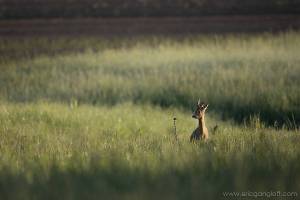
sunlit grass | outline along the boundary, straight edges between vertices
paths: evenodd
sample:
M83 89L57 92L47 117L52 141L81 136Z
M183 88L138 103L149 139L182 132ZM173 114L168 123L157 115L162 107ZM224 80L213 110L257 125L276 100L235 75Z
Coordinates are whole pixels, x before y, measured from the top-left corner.
M50 45L48 50L52 56L46 55L38 56L33 59L22 57L21 61L4 61L8 58L3 56L1 66L0 82L0 98L7 101L22 102L32 102L42 99L61 102L69 102L74 99L79 103L98 104L114 104L122 102L147 103L167 107L171 106L182 107L189 110L199 97L211 104L211 109L219 113L226 118L234 118L240 122L252 115L260 115L261 119L270 124L283 123L293 127L299 123L300 81L297 74L300 74L299 57L300 36L296 31L277 35L270 34L251 36L246 35L205 37L203 36L187 38L180 41L170 38L149 38L133 40L116 40L110 44L104 39L94 39L95 45L92 44L93 39L82 39L79 43L83 49L65 54L60 55L59 51ZM41 39L36 42L32 41L32 45L38 44L46 49L47 41ZM2 48L10 47L17 52L18 44L4 43ZM58 45L72 46L72 41L69 45L62 39L57 39ZM20 49L28 47L20 44ZM29 49L28 54L32 53L33 49ZM99 48L95 51L94 46Z
M273 35L269 34L213 36L196 36L184 38L155 37L131 39L73 38L0 39L0 51L5 53L0 56L0 199L106 199L200 199L222 199L222 192L231 191L300 191L300 151L299 147L300 95L300 61L299 57L300 37L298 31ZM207 112L206 123L210 133L209 142L189 143L189 136L197 125L195 120L191 118L191 111L199 97L204 101L210 104ZM176 123L178 142L174 137L173 116L178 118Z

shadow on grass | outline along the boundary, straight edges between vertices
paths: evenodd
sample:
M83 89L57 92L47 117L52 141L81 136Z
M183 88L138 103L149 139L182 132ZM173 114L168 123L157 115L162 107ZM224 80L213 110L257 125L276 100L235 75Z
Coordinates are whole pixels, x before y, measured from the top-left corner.
M183 93L171 88L164 89L157 91L137 91L133 96L123 96L121 94L110 92L103 94L95 92L87 95L65 94L60 94L58 93L54 96L45 96L42 94L36 94L29 97L31 98L16 96L11 97L8 101L17 103L24 102L36 102L41 100L41 99L52 102L60 102L72 105L74 102L79 105L82 104L88 104L96 106L103 105L113 106L125 102L132 102L135 104L150 104L164 108L174 107L192 112L198 99L196 96L192 96L188 93ZM221 119L228 120L233 120L240 124L245 123L250 123L252 117L258 117L260 121L263 125L278 128L298 129L300 125L300 110L296 107L283 110L279 108L272 107L266 103L263 99L258 97L252 102L248 103L244 103L240 100L234 101L228 97L222 99L209 96L206 98L200 98L209 104L209 108L208 112L212 111L217 114L220 115Z
M289 169L280 167L277 158L269 157L266 162L259 162L260 158L253 155L245 155L241 160L232 158L232 162L220 164L215 156L209 159L208 157L202 164L198 161L191 164L191 166L181 169L170 167L166 170L161 170L154 172L149 169L133 169L121 160L113 162L107 169L93 163L87 169L71 167L63 170L56 166L51 167L47 173L38 168L32 168L31 175L26 175L26 173L14 173L8 168L0 170L0 199L20 199L24 200L29 199L100 199L200 199L227 199L223 196L223 192L246 191L299 191L300 184L298 171L300 167L298 162L299 158L290 160Z

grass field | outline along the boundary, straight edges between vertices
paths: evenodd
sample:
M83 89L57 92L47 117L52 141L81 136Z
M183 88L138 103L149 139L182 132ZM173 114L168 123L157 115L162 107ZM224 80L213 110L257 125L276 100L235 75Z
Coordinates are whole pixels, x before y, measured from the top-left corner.
M227 198L224 192L263 191L300 192L300 135L299 131L300 115L300 60L298 55L300 50L300 35L297 31L275 34L194 36L177 38L171 37L146 37L115 39L109 39L95 37L65 38L12 38L0 39L0 51L9 53L0 54L0 199L185 199L238 199L231 196ZM189 143L189 136L197 124L191 117L191 112L199 97L210 104L207 113L207 125L211 134L209 142ZM178 141L174 140L173 121L174 116L178 117L177 124ZM217 124L219 128L214 133L211 129ZM256 199L253 195L242 199ZM300 198L294 196L286 199Z

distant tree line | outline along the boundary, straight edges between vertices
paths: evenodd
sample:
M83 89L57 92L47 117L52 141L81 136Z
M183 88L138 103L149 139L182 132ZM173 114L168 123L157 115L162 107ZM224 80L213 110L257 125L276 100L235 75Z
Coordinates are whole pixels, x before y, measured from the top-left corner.
M41 17L45 18L56 17L123 17L146 16L190 16L213 15L240 14L300 14L300 0L0 0L0 18L4 19L15 18L34 18Z

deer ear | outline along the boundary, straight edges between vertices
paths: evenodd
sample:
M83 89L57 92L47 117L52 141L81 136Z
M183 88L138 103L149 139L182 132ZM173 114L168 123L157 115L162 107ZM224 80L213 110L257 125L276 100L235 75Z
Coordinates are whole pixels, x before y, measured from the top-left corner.
M200 106L200 97L197 103L198 106Z

